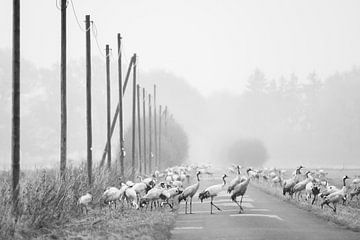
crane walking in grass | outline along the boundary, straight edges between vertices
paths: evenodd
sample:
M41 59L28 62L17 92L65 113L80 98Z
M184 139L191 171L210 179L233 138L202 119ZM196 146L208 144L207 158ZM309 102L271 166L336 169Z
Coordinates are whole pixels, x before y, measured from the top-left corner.
M92 193L88 193L80 197L78 201L78 203L79 207L80 205L82 212L84 207L85 209L86 214L88 213L88 209L87 206L92 202L93 198L94 197L90 194Z
M207 188L199 194L199 199L200 199L202 203L204 199L211 198L210 205L211 205L211 209L210 213L213 214L213 210L212 212L213 206L219 210L220 211L222 210L214 204L213 201L214 197L215 197L221 192L224 190L225 190L226 184L225 178L228 176L225 173L222 178L223 180L223 184L219 184L211 186Z
M321 203L321 207L322 209L324 204L325 206L325 204L331 208L335 213L336 211L336 204L342 200L343 202L345 198L346 200L346 180L350 178L348 176L344 176L343 179L343 186L341 190L334 192L325 197L324 201ZM333 207L330 206L330 203L332 203Z

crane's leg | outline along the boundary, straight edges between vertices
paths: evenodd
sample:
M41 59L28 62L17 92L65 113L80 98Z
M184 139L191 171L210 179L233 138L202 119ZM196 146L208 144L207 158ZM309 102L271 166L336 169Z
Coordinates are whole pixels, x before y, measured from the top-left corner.
M187 208L188 200L186 199L185 213L186 215L187 213Z
M236 201L236 198L231 200L236 203L240 209L239 212L240 214L241 212L241 208L240 204Z
M243 196L242 194L240 202L240 206L239 204L241 210L244 211L244 210L241 205L242 204Z
M190 199L190 214L192 214L192 196Z
M214 204L213 201L213 197L211 197L211 205L218 209L220 211L222 210Z
M209 213L213 214L212 209L212 202L210 203L211 207L211 212Z

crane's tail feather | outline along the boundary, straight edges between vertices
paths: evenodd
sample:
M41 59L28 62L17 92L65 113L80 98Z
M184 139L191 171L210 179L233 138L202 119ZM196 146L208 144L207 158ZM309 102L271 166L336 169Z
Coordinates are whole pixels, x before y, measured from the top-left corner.
M202 202L204 201L202 200L209 198L210 196L210 195L209 191L204 191L199 193L199 198L201 201Z

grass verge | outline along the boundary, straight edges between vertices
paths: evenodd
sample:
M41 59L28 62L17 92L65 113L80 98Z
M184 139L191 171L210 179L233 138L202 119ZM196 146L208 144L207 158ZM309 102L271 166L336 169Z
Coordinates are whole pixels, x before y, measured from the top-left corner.
M0 239L162 239L170 239L170 231L175 221L175 214L167 208L154 211L144 211L131 209L126 207L115 209L101 208L100 200L104 189L109 186L120 186L117 169L107 170L100 170L96 168L93 175L94 179L92 186L88 188L86 173L86 167L84 166L68 168L64 182L60 179L58 171L52 169L28 171L21 174L20 183L20 200L16 208L16 222L14 215L11 211L13 204L11 200L11 177L9 172L0 173ZM88 215L83 214L77 204L78 198L90 190L94 198L92 208Z
M337 212L335 213L329 208L326 205L322 210L320 206L321 200L318 199L314 205L311 205L311 202L299 201L294 199L290 200L288 196L284 197L282 194L282 189L278 187L273 187L266 183L257 183L253 181L251 184L255 187L270 195L277 197L278 199L289 203L301 209L308 211L321 218L327 221L330 221L339 225L347 229L354 230L352 231L360 232L360 209L356 208L346 205L344 206L340 204L337 205Z

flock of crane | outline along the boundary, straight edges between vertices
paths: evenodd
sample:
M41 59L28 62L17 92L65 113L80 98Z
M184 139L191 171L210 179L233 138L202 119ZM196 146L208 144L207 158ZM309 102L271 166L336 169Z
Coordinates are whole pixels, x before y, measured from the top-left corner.
M330 185L327 177L327 173L323 170L318 170L301 172L304 167L300 165L288 178L283 177L287 171L274 168L268 169L253 170L250 172L251 178L255 179L258 182L268 183L271 186L277 188L281 188L284 196L288 195L290 199L294 198L298 201L307 201L311 200L312 205L321 199L320 205L322 209L324 205L325 205L332 209L335 213L337 209L337 204L341 203L345 205L347 201L352 200L356 196L359 201L360 189L360 177L355 175L350 186L346 186L346 180L351 179L346 175L342 177L342 188L339 188L333 185ZM234 166L228 170L234 171Z
M300 166L293 172L290 178L284 179L285 170L274 169L254 169L250 167L246 169L246 174L241 174L241 165L232 165L222 177L222 183L210 186L199 192L201 175L213 175L208 166L178 166L167 169L161 172L157 171L149 177L138 176L138 182L135 183L131 181L121 182L120 187L108 187L103 193L100 199L100 203L109 205L109 207L116 206L118 202L124 207L126 204L129 208L142 209L155 208L169 206L172 210L175 204L179 204L185 200L185 214L188 214L188 202L189 204L189 213L192 214L192 200L196 193L202 203L204 199L210 199L210 213L213 214L213 206L220 211L221 209L213 203L214 198L222 192L227 192L230 198L239 208L239 213L243 213L242 201L250 181L265 182L274 187L282 188L283 195L289 194L290 198L294 197L299 201L303 199L307 201L312 198L312 205L316 202L318 197L322 197L321 207L327 205L336 213L336 207L339 202L345 203L348 198L358 197L360 193L360 177L355 177L352 182L353 187L350 192L346 185L347 176L343 176L343 187L340 189L335 186L329 185L326 174L323 170L300 172L304 167ZM90 192L78 198L78 205L88 213L88 206L93 203L93 197ZM227 174L236 175L228 184L226 183ZM190 185L190 178L196 176L196 182ZM236 198L241 197L239 202Z
M114 205L116 209L117 203L121 203L122 207L126 204L129 208L144 209L168 206L173 210L174 204L180 204L181 201L185 201L185 212L187 215L188 202L190 206L189 213L192 213L192 199L198 191L200 186L200 175L212 175L213 173L208 170L208 166L178 166L169 168L162 172L155 171L153 175L149 177L138 176L139 181L135 183L131 181L121 182L119 187L114 186L106 188L100 199L100 204L107 204L110 208ZM211 214L213 213L213 206L219 210L221 209L213 203L213 199L221 192L226 190L230 193L231 199L239 206L240 212L244 210L241 205L243 197L245 193L251 177L240 176L240 168L238 168L238 175L227 186L226 181L227 176L225 173L222 178L223 183L211 186L198 193L198 196L201 202L205 199L210 198ZM87 214L89 205L93 205L93 196L90 191L78 199L78 204ZM190 185L190 180L191 176L196 176L196 182ZM235 199L241 195L240 203ZM252 170L249 168L248 173Z

